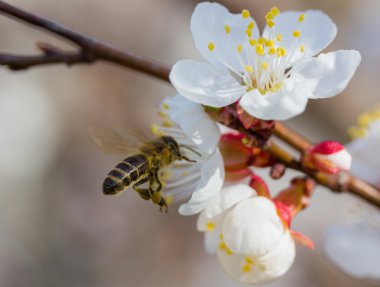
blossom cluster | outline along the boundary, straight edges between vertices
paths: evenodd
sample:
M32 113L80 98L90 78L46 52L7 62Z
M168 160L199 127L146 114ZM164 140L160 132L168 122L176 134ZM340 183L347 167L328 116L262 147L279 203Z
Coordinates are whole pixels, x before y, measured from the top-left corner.
M220 4L206 2L198 4L191 18L191 30L196 48L207 62L185 60L177 61L170 74L170 80L178 92L176 96L165 100L160 109L161 125L151 127L156 136L164 134L174 137L178 142L198 151L200 155L195 164L190 162L177 162L162 170L160 176L165 188L164 195L166 199L181 200L190 196L189 202L180 205L179 212L183 215L199 214L197 229L204 234L206 251L216 255L227 274L236 280L246 283L265 283L280 277L288 271L295 259L295 241L313 249L313 242L306 236L291 229L292 218L309 205L314 183L309 177L295 177L287 187L275 191L277 195L273 197L271 184L256 174L256 168L271 167L270 177L274 180L280 178L287 169L265 148L277 121L289 119L303 112L309 99L329 98L338 94L347 86L361 60L360 54L353 50L345 50L316 55L331 43L338 31L334 22L322 12L313 10L302 12L291 11L282 13L274 6L266 15L266 26L261 34L249 11L244 9L240 14L232 14ZM327 141L312 146L301 155L300 163L306 171L334 174L351 168L351 156L340 143Z

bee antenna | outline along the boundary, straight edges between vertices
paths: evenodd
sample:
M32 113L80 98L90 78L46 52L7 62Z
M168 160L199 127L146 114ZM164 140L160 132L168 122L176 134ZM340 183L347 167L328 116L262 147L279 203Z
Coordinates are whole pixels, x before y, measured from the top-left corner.
M193 149L193 148L190 147L185 145L180 145L180 147L187 149L191 151L200 157L201 157L201 154Z
M185 160L189 162L196 163L196 161L194 160L192 160L188 158L185 156L181 156L181 159Z

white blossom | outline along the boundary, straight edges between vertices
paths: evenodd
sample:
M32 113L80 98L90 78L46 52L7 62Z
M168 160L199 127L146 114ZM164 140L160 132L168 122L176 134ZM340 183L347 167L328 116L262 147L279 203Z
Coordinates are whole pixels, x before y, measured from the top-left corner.
M207 202L217 194L221 190L224 180L224 168L223 159L217 147L220 136L219 130L215 122L211 120L200 105L189 101L184 98L179 96L175 96L164 101L161 109L160 114L163 119L163 125L159 127L154 126L155 133L162 133L174 137L178 143L194 149L200 156L184 148L181 149L190 158L197 162L177 161L161 172L161 177L164 184L164 195L167 197L172 197L177 201L190 197L190 200L180 206L179 211L182 215L191 215L199 212L206 206Z
M290 232L284 225L278 214L275 204L270 199L256 195L256 191L243 183L224 187L220 193L213 199L209 201L208 205L199 215L197 227L201 231L205 233L205 240L206 250L211 253L217 253L218 258L225 271L234 279L246 283L263 283L271 281L283 275L291 266L295 257L295 244Z
M181 95L194 102L213 107L223 107L240 100L241 107L253 117L268 120L286 120L303 112L309 99L327 98L337 95L347 86L361 60L360 54L353 50L338 51L313 57L329 45L335 37L337 32L336 26L329 17L320 11L312 10L303 12L289 11L280 14L277 8L272 8L267 15L267 24L261 36L255 22L250 16L248 10L243 10L242 14L232 14L220 4L206 2L198 4L192 16L191 29L196 48L209 63L187 60L181 60L174 65L169 78Z

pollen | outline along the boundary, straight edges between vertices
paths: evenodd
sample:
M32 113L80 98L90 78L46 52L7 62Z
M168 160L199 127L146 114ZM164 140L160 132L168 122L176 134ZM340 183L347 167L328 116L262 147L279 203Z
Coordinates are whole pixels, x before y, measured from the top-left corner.
M252 30L248 29L247 28L246 33L248 37L252 37Z
M170 108L169 104L165 103L162 104L164 105L162 105L165 110L169 110Z
M248 257L245 257L245 260L247 264L251 264L254 265L254 264L253 260Z
M272 7L270 11L274 16L278 16L280 14L280 10L275 6L273 7Z
M169 128L173 127L174 126L173 122L168 119L165 119L162 123L163 126Z
M165 134L159 129L158 125L154 124L152 124L151 127L151 131L153 135L158 136L162 136Z
M272 12L268 12L265 17L266 20L272 20L276 17L275 16Z
M250 12L248 10L244 9L242 11L242 17L245 19L250 17Z
M253 30L253 29L255 25L253 21L251 21L247 27L247 29Z
M286 54L286 49L284 47L281 47L277 48L277 53L278 57L284 57Z
M258 42L254 39L250 39L249 42L251 46L255 46L257 43Z
M299 22L303 22L305 18L305 14L300 14L298 20Z
M225 25L224 28L227 35L230 34L231 30L231 29L229 25Z
M265 45L268 47L273 47L275 43L273 40L266 40Z
M262 64L262 68L265 70L267 70L269 66L267 62L263 62Z
M301 36L301 32L299 30L295 30L294 32L293 30L293 35L295 38L299 38Z
M237 48L238 53L242 53L243 47L240 43Z
M259 38L258 39L258 43L262 45L264 44L266 39L262 37L261 37Z
M215 223L213 222L208 222L206 225L206 230L209 231L213 231L215 228Z
M305 51L305 46L302 44L300 47L301 54L302 53L306 52Z
M245 273L249 273L250 272L252 268L250 264L245 264L242 269L243 272Z
M273 55L276 54L276 48L275 47L271 47L268 52L269 55Z
M264 56L264 48L262 44L257 44L256 47L256 52L257 54L262 56L263 54Z
M277 41L280 42L281 42L283 38L282 34L277 34L276 37Z
M158 113L159 117L164 118L168 117L168 114L162 111L159 111Z
M275 26L275 22L272 20L267 20L267 25L270 29L271 28Z
M254 71L252 66L248 65L247 65L244 67L247 72L252 73L254 72L252 71Z
M208 48L210 52L214 51L215 47L215 44L213 42L209 42L208 47Z

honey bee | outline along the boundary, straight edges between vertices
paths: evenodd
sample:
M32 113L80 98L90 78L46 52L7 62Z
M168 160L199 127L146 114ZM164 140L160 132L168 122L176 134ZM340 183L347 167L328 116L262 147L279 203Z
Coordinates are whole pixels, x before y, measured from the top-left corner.
M173 136L163 135L150 140L142 139L141 135L136 133L129 128L120 129L116 132L105 128L91 127L89 131L91 138L104 150L108 152L116 152L128 155L123 161L116 165L114 169L109 172L103 183L103 193L107 195L113 195L118 194L132 184L133 189L145 200L152 200L154 204L159 205L161 212L163 207L167 212L168 208L167 203L161 192L163 185L159 177L159 171L177 160L184 160L188 162L195 163L196 161L188 158L184 154L182 148L188 149L199 156L201 155L191 148L185 145L180 145ZM144 183L148 183L148 188L141 188Z

